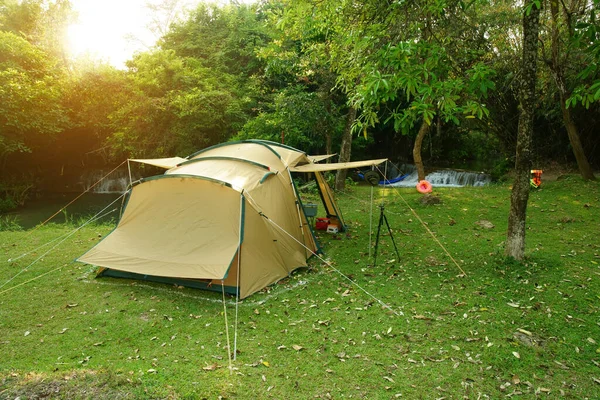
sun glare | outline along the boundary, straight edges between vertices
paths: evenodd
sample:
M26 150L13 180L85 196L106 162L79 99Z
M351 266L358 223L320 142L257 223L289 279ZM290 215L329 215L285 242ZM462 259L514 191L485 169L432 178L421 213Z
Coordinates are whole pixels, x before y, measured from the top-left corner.
M130 58L137 51L143 50L154 43L156 39L147 28L150 17L147 9L144 5L144 0L130 0L126 1L108 0L101 1L79 0L73 0L73 6L78 15L78 22L68 27L68 35L69 49L72 57L77 58L83 56L87 56L105 61L117 67L123 67L126 60Z
M78 21L68 28L68 45L72 58L85 57L103 60L118 68L123 68L126 61L132 57L135 52L146 50L156 42L157 36L150 31L149 26L152 20L157 17L148 9L148 4L158 5L166 2L159 0L71 0L72 8L78 15ZM203 0L178 0L176 3L180 10L190 9ZM255 0L238 0L242 3L250 4ZM228 4L231 0L221 0L216 3Z

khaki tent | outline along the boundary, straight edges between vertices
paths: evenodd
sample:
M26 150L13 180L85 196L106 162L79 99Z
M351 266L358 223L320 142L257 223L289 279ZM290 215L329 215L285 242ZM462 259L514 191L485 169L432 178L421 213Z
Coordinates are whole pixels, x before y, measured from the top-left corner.
M224 289L243 298L287 276L295 269L305 265L310 255L317 251L317 245L290 173L296 170L315 174L327 215L343 228L343 220L328 186L320 173L324 167L301 151L272 142L252 140L248 141L227 143L206 149L185 159L131 160L168 168L165 174L144 179L130 190L122 216L115 230L77 261L100 266L100 274L175 283L196 287ZM384 160L374 160L360 165L374 165ZM329 164L333 170L346 165Z

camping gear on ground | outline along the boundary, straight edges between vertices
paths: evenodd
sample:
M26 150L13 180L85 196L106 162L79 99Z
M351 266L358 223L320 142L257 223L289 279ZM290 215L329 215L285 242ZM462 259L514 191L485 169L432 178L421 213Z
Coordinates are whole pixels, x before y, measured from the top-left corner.
M303 206L304 212L311 226L314 224L314 219L317 215L318 211L318 205L313 203L308 203Z
M380 240L381 228L384 222L387 225L388 233L392 241L398 259L400 258L398 249L396 245L392 231L386 216L384 212L384 205L383 203L379 206L380 210L380 217L377 230L376 241L374 249L374 257L373 266L376 266L379 241Z
M328 218L318 218L316 219L315 228L317 230L322 230L326 231L330 223L330 219Z
M543 171L544 170L531 170L532 177L530 181L530 185L534 188L537 188L542 185L540 184L542 183L541 178Z
M371 185L375 186L378 185L388 185L402 181L411 174L401 174L394 178L389 179L385 179L379 180L379 174L375 173L378 176L374 177L371 175L371 171L367 171L366 173L358 172L357 175L360 179L363 179Z
M306 265L307 259L319 249L308 222L308 218L292 179L291 172L313 173L329 222L344 231L344 222L330 189L320 171L376 165L386 160L343 163L316 164L304 153L291 147L268 141L250 140L220 144L198 152L185 159L173 158L154 160L130 160L168 168L165 174L139 180L131 188L120 220L114 230L93 248L79 258L80 262L100 266L99 275L134 278L223 291L244 298L289 275L293 270Z

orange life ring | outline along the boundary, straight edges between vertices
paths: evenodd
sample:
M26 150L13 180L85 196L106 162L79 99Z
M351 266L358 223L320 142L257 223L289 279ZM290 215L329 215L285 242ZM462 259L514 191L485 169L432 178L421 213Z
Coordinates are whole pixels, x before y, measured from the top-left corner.
M431 183L426 180L421 180L416 186L417 191L420 193L424 194L432 192L432 187Z

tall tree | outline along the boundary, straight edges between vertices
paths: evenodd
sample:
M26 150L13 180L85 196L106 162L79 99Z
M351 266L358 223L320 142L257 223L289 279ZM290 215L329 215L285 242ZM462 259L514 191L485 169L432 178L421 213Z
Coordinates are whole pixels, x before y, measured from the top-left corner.
M335 87L336 76L329 67L327 57L323 54L328 50L324 38L317 29L312 29L310 21L292 21L285 16L283 3L273 1L260 7L267 18L268 29L271 40L267 45L259 49L257 53L264 66L264 71L257 80L262 94L256 108L258 115L247 123L240 134L236 138L259 138L281 141L313 154L338 152L339 144L347 112L346 98L342 91Z
M531 152L531 140L533 133L533 123L536 101L537 64L538 52L539 23L541 4L540 0L531 0L526 5L523 16L522 55L519 106L519 120L516 151L515 176L511 197L511 204L509 213L507 237L505 249L505 254L518 260L523 259L525 250L526 214L530 188Z
M343 132L341 145L339 157L339 162L342 163L349 162L351 158L352 136L352 127L356 118L356 110L354 107L350 107L346 119L346 125ZM347 169L342 169L337 172L335 179L335 190L343 190L345 187L345 181L347 174Z
M571 110L567 105L567 101L571 95L571 90L567 81L565 70L570 62L569 54L563 54L563 42L574 43L573 17L578 14L582 14L586 3L579 1L571 1L567 6L566 2L559 2L559 0L550 0L551 26L551 57L547 62L552 73L556 87L558 91L560 107L563 121L580 173L585 180L594 180L595 178L581 142L577 126L572 116ZM563 15L565 19L564 24L560 16ZM566 40L563 40L563 36L566 36Z
M493 87L492 76L493 72L482 60L485 48L484 31L470 23L476 12L462 1L423 0L397 3L366 1L359 7L352 1L320 1L304 0L291 2L288 6L289 19L296 21L310 21L303 24L318 30L328 44L329 51L325 53L333 70L338 74L338 85L347 91L350 106L357 108L356 131L364 132L382 120L393 120L395 130L408 134L422 133L415 141L414 153L420 177L424 177L424 169L420 161L420 142L438 115L445 122L459 123L466 116L481 118L486 115L487 110L482 100Z

